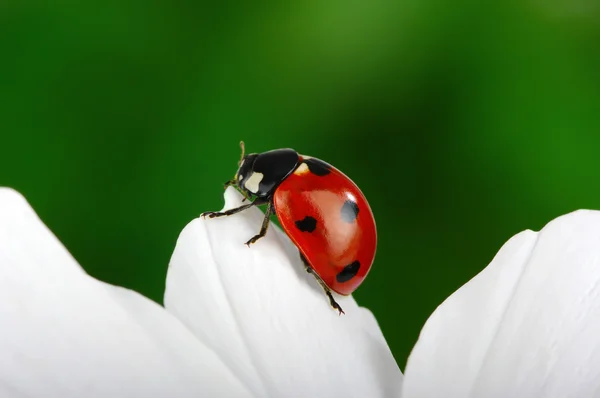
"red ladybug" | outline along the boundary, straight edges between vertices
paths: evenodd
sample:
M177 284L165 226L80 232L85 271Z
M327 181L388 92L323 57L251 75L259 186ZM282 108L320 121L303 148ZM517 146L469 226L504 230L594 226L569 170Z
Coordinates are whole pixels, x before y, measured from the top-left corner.
M331 306L342 314L343 310L332 296L331 290L341 295L348 295L358 288L371 268L375 256L377 239L375 220L367 200L355 183L337 169L321 160L298 154L294 149L279 149L257 154L244 155L244 145L241 141L242 154L238 170L234 178L226 183L225 187L232 185L238 188L248 200L254 197L254 202L223 212L204 212L202 216L212 218L231 215L254 206L267 205L265 217L259 233L246 242L248 246L263 237L267 231L271 213L275 212L285 232L298 248L307 271L313 274L328 296Z

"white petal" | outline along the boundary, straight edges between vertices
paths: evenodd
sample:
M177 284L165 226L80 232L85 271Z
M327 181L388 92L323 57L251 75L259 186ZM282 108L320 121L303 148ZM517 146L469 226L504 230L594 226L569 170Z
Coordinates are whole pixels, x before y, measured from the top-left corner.
M213 219L197 219L188 224L179 237L169 268L165 298L165 307L177 316L205 342L219 353L257 396L286 397L398 397L402 377L375 319L368 309L358 307L352 296L336 299L347 314L339 316L329 305L327 298L312 276L306 273L295 248L284 233L272 224L266 236L248 248L244 243L259 231L264 214L255 207L232 216ZM242 196L230 187L225 193L226 209L240 206Z
M11 189L0 189L0 397L61 397L153 397L249 396L248 392L211 350L206 347L174 317L157 304L132 291L102 283L88 276L40 220L22 197Z
M538 233L527 231L520 233L507 242L487 268L447 299L429 318L407 363L403 393L403 398L454 397L537 397L541 398L566 397L600 397L600 211L578 211L559 218L548 224Z

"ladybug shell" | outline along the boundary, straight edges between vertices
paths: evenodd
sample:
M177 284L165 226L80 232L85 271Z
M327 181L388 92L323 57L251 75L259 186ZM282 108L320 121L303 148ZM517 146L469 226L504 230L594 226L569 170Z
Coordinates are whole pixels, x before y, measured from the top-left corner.
M284 230L315 271L329 288L341 295L349 295L360 285L370 270L375 256L377 240L375 220L368 202L358 187L340 171L319 159L301 156L299 166L280 183L275 190L273 197L276 214Z

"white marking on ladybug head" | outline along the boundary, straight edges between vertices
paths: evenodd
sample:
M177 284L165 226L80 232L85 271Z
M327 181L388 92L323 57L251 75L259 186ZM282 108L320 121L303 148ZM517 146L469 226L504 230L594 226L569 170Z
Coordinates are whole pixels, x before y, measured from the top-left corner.
M299 155L305 160L311 159L314 157L303 155Z
M310 171L309 170L308 165L305 163L301 163L300 166L298 166L294 172L295 175L301 175L305 174Z
M248 178L248 179L244 181L244 187L249 191L252 193L256 194L259 190L259 185L262 180L264 176L262 173L257 172L253 172Z

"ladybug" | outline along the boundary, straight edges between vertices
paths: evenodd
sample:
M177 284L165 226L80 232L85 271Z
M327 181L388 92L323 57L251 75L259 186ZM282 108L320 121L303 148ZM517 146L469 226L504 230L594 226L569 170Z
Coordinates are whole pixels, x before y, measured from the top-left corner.
M353 181L336 168L317 158L301 155L292 149L278 149L260 153L244 154L244 143L240 142L242 153L237 172L232 180L225 183L225 187L234 186L251 202L223 212L205 212L200 216L212 218L232 215L252 207L267 205L260 232L245 243L249 246L266 235L272 213L276 214L283 229L296 246L307 271L315 277L329 298L330 304L340 315L344 312L332 295L331 290L345 297L355 291L368 274L375 257L377 240L375 220L371 209L364 195Z

